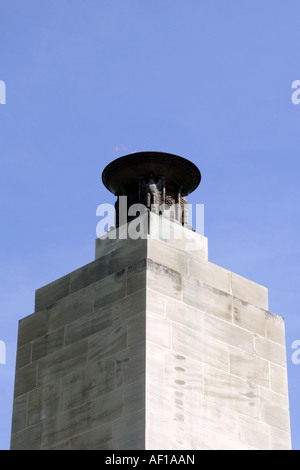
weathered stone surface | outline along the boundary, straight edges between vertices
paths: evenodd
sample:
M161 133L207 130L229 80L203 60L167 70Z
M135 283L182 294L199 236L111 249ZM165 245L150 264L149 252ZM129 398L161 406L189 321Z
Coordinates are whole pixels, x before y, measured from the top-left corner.
M273 313L266 311L265 314L265 336L270 340L280 344L285 347L285 327L284 320L281 316L273 314Z
M253 340L253 335L248 331L242 328L240 328L232 324L231 322L220 319L212 315L204 314L203 323L206 334L210 337L218 340L225 344L233 346L249 353L254 353Z
M270 364L270 388L275 392L283 395L288 396L288 387L287 372L286 367L279 366L275 364L271 363Z
M231 272L212 263L202 260L197 257L193 256L193 253L190 253L188 260L188 273L191 278L199 279L202 282L208 285L225 292L228 294L231 294Z
M261 389L260 393L261 395L261 418L263 422L264 422L273 428L288 432L290 431L290 423L288 409L289 408L288 401L288 397L280 395L269 390Z
M28 416L27 423L29 427L54 416L59 412L60 404L60 384L53 382L41 387L35 389L28 394Z
M268 290L267 288L245 278L234 273L232 273L232 295L246 302L253 304L254 306L262 308L268 310Z
M115 389L116 381L114 370L114 361L112 357L109 357L97 362L91 361L87 363L82 367L67 375L62 379L61 392L61 408L63 411L76 407L85 402L88 402L98 397L113 391Z
M46 334L47 333L48 317L48 310L44 310L28 316L19 321L18 340L18 349L23 345L27 344L36 339Z
M148 260L147 267L147 285L151 290L156 290L162 294L166 295L173 298L177 300L181 300L182 294L182 284L181 277L178 272L164 266L151 260Z
M91 430L78 435L70 440L69 450L112 450L113 430L113 423L106 423L102 425Z
M42 386L60 379L65 376L67 372L71 371L84 365L87 359L88 344L87 340L84 340L43 357L38 361L33 362L32 365L38 367L37 382L37 387Z
M264 336L266 327L266 311L262 309L258 308L253 305L241 300L242 299L233 298L233 321L235 325L245 329L253 333L257 333L259 335Z
M228 349L228 345L208 337L204 330L200 331L191 329L179 324L174 323L172 326L172 350L183 357L187 357L191 359L198 360L201 358L201 362L211 365L223 370L228 370L229 366Z
M64 331L62 327L46 335L42 336L32 343L32 361L35 361L62 348L64 345Z
M165 240L158 225L159 217L151 213L149 235L143 240L97 241L97 260L38 290L36 296L37 312L21 320L19 327L11 449L115 449L290 449L290 438L284 319L267 311L267 289L207 261L207 239L181 226L175 226L174 232L190 233L185 239ZM169 221L165 220L164 229L168 228Z
M270 362L281 366L286 367L286 359L285 350L284 346L269 340L264 337L260 337L256 336L254 339L254 345L255 353L260 357Z
M18 369L30 363L31 361L31 353L32 347L31 343L28 343L23 346L20 346L17 351L16 365L16 369Z
M35 311L37 312L47 307L53 303L69 295L70 275L66 275L47 285L37 290L35 294Z
M38 368L37 363L31 363L19 369L16 375L15 380L14 397L18 397L32 390L37 386L38 372Z
M185 251L178 249L166 242L149 238L148 241L148 251L147 256L149 259L178 272L182 274L187 274L188 270L188 265L187 261L188 259L188 255Z
M113 424L113 450L141 450L145 449L145 413L144 408L143 410L135 412L120 418L116 420Z
M209 313L222 319L231 322L232 320L232 303L233 299L231 295L217 289L211 287L197 280L186 277L183 280L183 302L205 312Z
M77 270L70 274L70 292L74 292L98 281L131 265L137 264L141 260L146 258L147 254L147 245L144 240L136 240L134 244L131 239L129 243L121 245L115 250L111 251L95 261Z
M111 355L121 350L126 349L127 345L127 329L125 324L117 324L107 328L99 332L92 335L88 338L88 349L87 360L99 361L106 357Z
M232 348L230 354L230 373L238 376L244 379L268 388L270 384L269 363L253 354L249 354L236 348Z
M65 346L69 345L81 340L110 326L112 326L113 320L113 308L111 304L105 307L94 312L89 313L78 319L66 325L64 330L65 334Z
M166 218L158 216L154 213L150 213L149 234L151 239L163 241L169 245L180 250L183 250L192 257L200 260L207 261L208 257L208 242L207 238L179 224L174 223Z
M13 435L18 433L23 430L26 429L27 423L26 424L27 418L27 394L24 394L14 399L14 418L12 424L12 430L11 430Z
M134 265L129 266L127 269L127 295L131 295L137 291L144 289L146 284L146 276L147 270L146 266L147 264L146 259L144 259L138 263Z
M99 309L111 304L120 299L126 296L126 273L125 269L121 271L106 277L103 279L95 283L94 288L95 303L94 305L95 309Z
M42 424L37 424L37 425L29 427L20 432L12 434L11 445L11 450L40 450L41 448Z
M50 332L73 321L78 319L91 312L94 310L94 285L92 285L76 292L58 301L51 305L48 309L48 317L47 332Z

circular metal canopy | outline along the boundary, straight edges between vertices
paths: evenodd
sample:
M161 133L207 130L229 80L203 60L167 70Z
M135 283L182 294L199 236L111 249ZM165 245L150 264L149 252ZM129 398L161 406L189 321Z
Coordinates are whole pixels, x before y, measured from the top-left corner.
M196 189L201 180L201 174L198 168L190 161L182 157L167 153L150 151L148 152L139 152L121 157L115 160L106 167L102 174L102 181L106 188L114 194L120 192L122 186L126 186L136 182L140 176L148 176L151 172L156 176L163 176L167 179L165 180L182 187L182 196L186 196Z

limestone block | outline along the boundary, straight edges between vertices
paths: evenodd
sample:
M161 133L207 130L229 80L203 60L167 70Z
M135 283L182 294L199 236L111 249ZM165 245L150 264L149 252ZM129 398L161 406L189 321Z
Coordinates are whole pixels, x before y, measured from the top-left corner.
M95 427L97 424L102 423L111 422L121 417L123 408L123 390L116 390L104 395L97 398L91 402L91 413L92 427Z
M187 253L191 253L195 257L207 261L208 255L208 251L207 238L191 230L171 221L164 217L161 217L152 212L150 215L150 221L149 234L152 239L161 240L176 248L183 250Z
M113 430L113 423L106 423L100 426L99 426L92 430L76 436L70 439L70 450L112 450Z
M183 278L183 302L196 308L228 321L232 321L232 297L224 292L209 286L195 279Z
M147 378L146 383L146 409L152 413L159 416L163 417L167 417L171 418L175 422L182 422L183 416L183 403L181 399L183 395L181 391L177 391L174 387L171 387L165 384L155 382L149 378ZM168 434L165 429L166 437Z
M205 330L199 331L191 329L179 324L173 323L171 325L172 351L184 357L186 357L203 362L203 363L213 365L223 370L228 370L229 366L228 354L229 348L227 344L217 341L212 338L207 336Z
M164 347L169 349L171 345L171 335L170 322L166 319L154 314L151 312L147 312L146 323L146 335L147 341L149 341Z
M152 412L151 410L147 409L146 416L146 449L149 450L163 451L168 450L187 450L192 448L185 444L184 440L185 429L184 424L177 421L175 416L171 415L170 416ZM196 433L194 436L194 442L196 438Z
M35 297L35 311L37 312L45 308L55 302L61 299L69 294L70 274L62 277L36 290Z
M116 244L117 250L110 249L99 260L96 256L96 260L49 284L41 288L36 291L36 300L35 311L41 310L49 306L55 302L62 299L70 294L90 285L108 276L125 268L129 265L133 265L146 258L147 250L147 240L129 240L121 240ZM111 247L111 243L107 245Z
M141 450L145 449L145 410L141 410L136 412L120 418L113 422L113 450Z
M165 370L165 384L178 390L184 390L186 389L193 390L197 393L203 393L203 364L198 360L194 360L190 358L185 357L175 353L170 353L165 355L165 362L164 366Z
M203 327L203 312L200 310L190 306L182 302L176 301L166 296L166 318L172 322L181 324L189 328L196 330L201 330Z
M70 443L70 439L68 439L64 441L61 441L58 443L52 446L52 445L42 449L43 450L49 450L54 451L52 450L58 451L67 450L71 450Z
M266 326L266 332L265 334L268 339L278 343L282 345L283 346L285 346L285 325L284 320L280 315L276 315L270 312L266 312L266 316L265 320Z
M66 325L64 329L65 335L65 344L66 346L74 343L108 327L112 326L113 318L113 305L109 305L105 307L94 312L92 312Z
M288 396L288 388L287 371L285 367L282 367L272 363L270 363L270 370L271 388L273 391L283 395Z
M232 295L253 305L260 308L268 310L268 289L265 287L247 279L232 272Z
M14 397L18 397L32 390L37 386L38 370L37 363L31 363L19 369L17 374L15 378Z
M269 448L268 426L245 416L206 400L203 395L192 390L173 390L168 387L154 383L148 381L147 394L146 425L146 441L147 449L225 449L240 449Z
M125 247L129 247L129 245L135 245L137 241L131 238L128 234L128 224L124 224L116 229L116 227L109 231L109 235L103 235L102 237L98 237L95 242L95 259L102 258L108 254L117 250L121 249Z
M200 426L208 432L212 438L210 445L215 449L215 439L220 435L224 439L230 436L231 446L233 450L240 447L263 449L269 449L268 430L268 426L228 408L210 401L200 394L196 395L193 393L187 393L184 399L185 413L185 421L187 425L198 430ZM224 442L220 448L227 448L228 444ZM209 445L209 443L204 441L205 445Z
M19 324L18 337L18 347L19 347L28 343L47 333L48 315L48 310L43 310L28 316L20 320Z
M148 238L148 250L147 257L155 262L159 263L181 274L188 274L188 254L182 250L178 249L166 242L159 240Z
M147 254L147 241L142 239L140 240L136 240L134 244L130 240L118 247L118 249L111 251L100 258L96 258L94 262L90 263L70 274L70 292L73 292L96 282L114 273L126 268L128 266L133 265L146 258Z
M123 349L126 349L127 345L127 328L126 324L120 323L122 324L114 324L110 327L104 329L92 335L87 338L88 343L88 347L87 356L88 360L98 361Z
M246 444L252 449L268 450L273 448L271 443L270 434L270 427L264 423L260 420L253 420L253 419L241 414L235 415L237 427L236 426L237 433L238 431L237 439Z
M152 261L153 260L147 260L147 285L150 289L155 290L162 294L173 298L181 301L182 293L181 280L181 276L175 271L162 265Z
M31 358L32 352L31 354L32 347L31 343L28 343L23 346L22 346L17 349L16 368L16 370L30 363L31 362Z
M61 407L64 411L78 406L84 402L88 401L113 391L116 385L114 361L112 357L108 357L98 362L89 362L82 367L75 370L67 375L62 380Z
M89 402L65 412L57 414L55 417L48 419L43 423L43 428L41 446L44 448L60 442L87 431L90 430L92 421L92 404Z
M258 336L254 336L254 343L255 353L260 357L264 359L274 363L281 366L286 367L286 361L285 348L281 345L265 338Z
M253 343L253 335L246 330L238 327L227 321L225 321L212 315L204 314L203 317L203 325L205 332L205 334L212 338L219 340L228 345L234 346L242 350L252 353L254 352Z
M228 294L231 294L231 272L212 263L201 260L191 254L190 253L188 260L188 274L191 278L195 278L208 285L225 292Z
M95 310L100 309L107 305L111 304L116 301L126 296L126 270L120 270L122 271L113 274L102 279L94 284L94 288L95 302L94 306Z
M42 424L38 424L30 427L18 433L12 435L11 444L11 450L40 450L41 446Z
M146 288L137 291L125 297L118 301L114 302L113 307L113 318L114 322L121 322L129 319L133 316L137 315L138 313L145 312L146 306Z
M221 406L256 419L259 419L260 411L259 388L256 384L212 367L206 367L204 371L204 394L207 400L215 403L219 406Z
M85 364L87 359L88 343L86 339L59 350L42 358L38 362L38 375L37 386L39 387L57 380L65 376L67 371L72 371L78 367L79 368ZM37 363L33 363L33 365L37 365Z
M115 363L116 382L118 388L122 387L139 380L145 375L145 348L139 344L134 347L129 347L121 351L116 352L113 357L114 357Z
M146 341L146 366L147 376L155 382L159 382L163 384L165 380L165 370L163 366L164 362L165 362L164 358L168 351L168 350L161 346L152 342Z
M290 423L288 410L289 408L288 397L280 395L276 393L266 389L260 389L261 403L261 419L266 423L274 428L276 428L286 432L290 432Z
M32 361L35 361L64 347L64 330L65 329L61 328L39 338L33 342L32 347Z
M166 314L165 309L166 296L163 295L151 289L147 288L146 293L146 307L147 311L151 311L160 316L165 317Z
M265 335L266 319L265 321L266 311L242 300L237 298L233 298L233 322L234 324L251 332L264 336Z
M28 394L28 412L27 423L29 427L40 422L48 418L52 417L58 413L60 406L60 388L59 384L54 382L55 383L50 383L42 387L36 389L32 391Z
M140 410L145 411L145 381L143 376L141 379L135 382L131 383L124 387L123 406L123 416L125 416Z
M14 399L13 410L12 431L12 435L21 431L25 429L26 428L27 414L27 394L24 394Z
M146 320L145 311L140 312L142 313L129 317L127 324L127 346L133 348L141 344L144 348L146 336Z
M282 450L291 450L291 437L290 432L286 432L276 428L272 427L270 429L270 447L271 449Z
M58 301L51 305L48 309L48 320L47 331L48 333L77 319L93 311L94 309L94 286L89 286L74 293Z
M245 352L235 348L231 348L230 355L230 372L234 375L238 376L247 380L255 383L264 387L270 387L269 363L266 361L252 354L249 354Z
M127 269L127 295L129 295L140 290L145 288L146 282L146 259L145 259L134 265L129 266Z

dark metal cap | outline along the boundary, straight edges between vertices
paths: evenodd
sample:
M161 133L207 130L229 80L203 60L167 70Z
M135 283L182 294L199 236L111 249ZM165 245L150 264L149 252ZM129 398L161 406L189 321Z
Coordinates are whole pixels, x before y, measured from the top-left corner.
M102 181L106 188L114 194L118 194L124 186L130 186L136 182L142 175L148 175L152 173L157 176L164 176L167 183L181 188L181 195L186 196L196 189L201 180L201 174L198 168L191 162L183 157L163 152L147 151L126 155L115 160L106 167L102 174Z

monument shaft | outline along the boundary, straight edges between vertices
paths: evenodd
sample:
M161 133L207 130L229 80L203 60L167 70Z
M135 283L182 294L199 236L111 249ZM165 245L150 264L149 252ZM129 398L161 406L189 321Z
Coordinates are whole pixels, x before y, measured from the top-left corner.
M37 290L35 300L35 313L21 320L19 324L11 445L11 449L103 449L107 450L142 449L164 450L173 449L291 449L284 320L268 310L268 292L265 287L229 271L208 261L207 239L178 221L171 221L150 211L139 218L148 217L148 233L145 238L135 240L117 235L127 231L130 222L115 229L117 237L96 239L96 260ZM164 182L159 193L165 195Z

